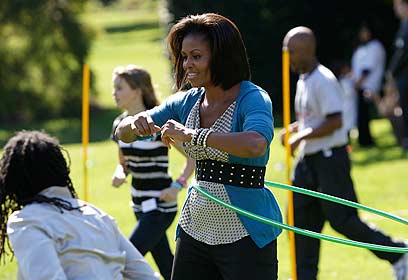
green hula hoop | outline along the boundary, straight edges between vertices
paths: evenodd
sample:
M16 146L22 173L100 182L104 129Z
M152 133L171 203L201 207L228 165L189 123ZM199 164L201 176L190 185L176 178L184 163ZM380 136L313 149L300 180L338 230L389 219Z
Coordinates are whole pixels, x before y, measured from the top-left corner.
M361 204L340 198L322 193L293 186L269 181L265 181L265 185L282 189L284 189L303 194L319 198L337 203L352 207L358 209L364 210L392 220L408 225L408 220L392 214L366 206Z
M192 187L201 194L207 198L237 213L263 223L277 227L310 237L346 245L368 249L372 250L396 253L408 253L408 248L395 247L373 244L350 240L343 239L307 230L284 224L253 213L228 203L210 194L199 186L193 185ZM324 194L283 184L265 181L266 185L290 190L332 201L338 203L369 211L394 220L407 224L408 221L399 217L356 203Z

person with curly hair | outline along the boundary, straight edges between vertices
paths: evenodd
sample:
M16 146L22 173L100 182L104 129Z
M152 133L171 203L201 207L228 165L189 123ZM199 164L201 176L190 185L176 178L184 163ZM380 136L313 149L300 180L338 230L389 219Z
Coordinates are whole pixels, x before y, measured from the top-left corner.
M97 207L78 199L69 175L70 171L69 166L62 153L63 149L57 139L38 131L20 131L6 143L0 163L0 260L4 259L7 255L16 256L18 264L18 279L130 279L151 280L159 278L142 256L126 238L121 233L113 219Z

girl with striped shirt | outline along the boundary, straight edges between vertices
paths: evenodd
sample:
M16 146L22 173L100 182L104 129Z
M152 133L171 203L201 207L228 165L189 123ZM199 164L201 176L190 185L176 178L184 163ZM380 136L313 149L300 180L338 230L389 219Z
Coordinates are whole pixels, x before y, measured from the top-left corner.
M125 182L126 176L130 173L132 177L131 191L132 197L132 206L138 222L129 239L143 255L150 251L164 279L170 279L173 260L173 255L169 246L166 231L172 223L177 213L177 193L187 184L187 179L192 173L195 167L194 162L191 158L187 160L179 178L173 182L168 172L168 149L162 142L159 134L151 138L127 143L112 138L119 146L119 163L112 177L112 185L117 188ZM125 67L120 66L115 68L113 72L113 97L117 106L125 111L114 120L112 135L120 121L128 115L133 115L154 107L159 103L156 97L149 73L145 70L134 65L129 65Z

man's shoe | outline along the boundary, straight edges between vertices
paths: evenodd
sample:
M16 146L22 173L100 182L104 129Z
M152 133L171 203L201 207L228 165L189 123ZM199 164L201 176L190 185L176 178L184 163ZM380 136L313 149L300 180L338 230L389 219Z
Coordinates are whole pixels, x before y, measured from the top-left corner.
M396 280L407 280L408 278L408 253L405 253L400 259L393 264L393 268L394 278Z

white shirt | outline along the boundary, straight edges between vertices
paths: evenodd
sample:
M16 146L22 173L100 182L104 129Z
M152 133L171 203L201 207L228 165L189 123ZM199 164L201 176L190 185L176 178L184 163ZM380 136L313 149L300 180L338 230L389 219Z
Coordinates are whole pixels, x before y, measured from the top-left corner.
M62 210L48 203L33 203L25 206L22 210L14 212L8 219L7 233L12 245L18 264L18 279L43 280L60 280L66 279L85 280L94 279L105 280L133 279L148 280L159 279L144 258L126 238L120 232L114 220L100 209L88 203L71 197L67 187L50 187L39 193L45 196L61 198L71 203L73 207L82 206L79 210Z
M368 69L371 71L370 73L362 84L362 89L367 89L373 92L373 93L377 93L381 90L383 74L384 74L385 62L386 55L385 50L383 46L380 41L375 39L370 41L365 44L359 46L354 52L352 58L352 69L354 80L357 81L361 77L363 70Z
M339 78L339 82L342 88L343 92L343 97L344 101L343 106L343 115L342 113L343 121L343 125L347 132L355 127L357 122L357 94L354 87L354 83L350 75L346 75Z
M337 80L332 72L320 63L311 73L300 75L297 85L295 100L295 109L298 122L298 131L308 128L317 128L326 120L326 116L333 113L343 113L343 95L342 90ZM345 145L347 142L347 134L344 126L336 130L331 134L323 137L307 139L301 142L299 147L301 154L311 154L334 147Z

